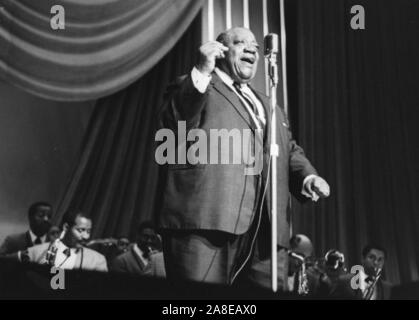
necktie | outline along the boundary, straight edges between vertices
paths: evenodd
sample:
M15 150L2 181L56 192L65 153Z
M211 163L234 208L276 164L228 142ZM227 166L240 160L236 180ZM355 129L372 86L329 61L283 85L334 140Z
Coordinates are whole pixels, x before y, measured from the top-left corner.
M71 255L71 252L69 248L65 248L67 249L63 250L63 254L68 257Z
M257 114L257 109L253 102L246 94L244 94L239 83L235 82L233 84L234 87L240 95L249 105L252 109L255 114L256 116Z
M247 94L244 91L243 92L240 84L236 82L234 82L233 85L235 89L236 89L238 93L247 103L251 108L253 112L259 123L260 127L264 129L264 125L262 120L261 119L257 108L252 98Z
M40 238L38 237L37 236L34 242L35 246L36 245L42 244L42 242Z

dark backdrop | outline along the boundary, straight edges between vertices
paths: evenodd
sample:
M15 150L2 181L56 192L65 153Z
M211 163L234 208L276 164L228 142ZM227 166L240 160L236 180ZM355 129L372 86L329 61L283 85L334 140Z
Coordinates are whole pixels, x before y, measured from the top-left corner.
M8 234L26 231L28 227L27 212L28 208L33 202L42 200L50 202L55 207L62 197L74 163L78 158L81 143L95 102L61 102L48 100L37 97L0 80L0 244Z
M317 255L321 256L330 248L338 248L347 256L349 265L360 262L362 246L371 241L381 244L388 250L387 278L394 282L418 280L419 250L419 234L418 143L419 67L419 2L414 0L387 1L379 0L358 1L338 0L287 0L288 78L289 82L290 114L294 134L320 172L331 185L331 198L316 205L301 206L293 201L293 218L294 232L306 233L313 240ZM366 30L352 30L350 26L350 8L357 4L365 7Z

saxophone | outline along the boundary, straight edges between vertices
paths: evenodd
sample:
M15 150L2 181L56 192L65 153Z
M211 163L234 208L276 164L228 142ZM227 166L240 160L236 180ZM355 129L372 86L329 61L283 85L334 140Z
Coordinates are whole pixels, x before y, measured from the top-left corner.
M298 294L301 295L305 296L309 294L308 280L307 275L306 269L306 265L305 258L304 261L302 263L301 268L299 274L299 279Z
M373 294L378 281L380 278L382 274L382 270L383 269L379 268L375 270L375 276L373 277L373 281L371 284L364 293L363 296L363 300L370 300Z
M309 290L307 274L306 269L306 261L305 257L292 251L288 251L288 254L292 257L298 260L301 264L301 265L298 271L298 286L297 291L298 295L300 295L305 296L309 294Z

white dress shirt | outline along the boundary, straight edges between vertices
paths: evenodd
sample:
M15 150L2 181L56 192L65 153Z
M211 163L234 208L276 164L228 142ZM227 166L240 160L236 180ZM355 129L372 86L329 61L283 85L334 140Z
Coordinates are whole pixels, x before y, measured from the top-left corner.
M32 232L33 231L29 229L29 232L32 243L35 244L35 241L38 237ZM39 237L41 241L41 243L45 243L46 241L47 234L46 236L46 234L41 237Z

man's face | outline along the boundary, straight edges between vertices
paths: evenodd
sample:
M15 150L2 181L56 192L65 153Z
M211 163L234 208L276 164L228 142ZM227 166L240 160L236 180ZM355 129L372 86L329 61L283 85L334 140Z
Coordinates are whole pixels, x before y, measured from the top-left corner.
M153 229L151 228L145 228L143 229L142 229L137 238L137 244L140 248L142 251L155 250L157 249L158 243L158 239L157 235Z
M61 233L59 228L57 226L53 226L49 229L48 234L49 240L52 242L59 238Z
M92 221L85 217L77 216L74 225L70 227L66 233L66 243L69 247L76 248L80 248L83 246L85 246L90 238L92 226Z
M385 257L384 252L376 249L371 249L367 254L364 259L363 262L364 269L366 273L373 276L378 268L382 269L384 266L385 261Z
M127 251L130 244L129 240L126 238L120 238L117 243L117 245L118 251L123 252Z
M231 29L229 41L226 45L229 49L225 54L225 65L228 70L224 70L237 82L242 83L246 83L252 80L256 74L259 57L258 51L259 47L253 34L249 29L237 28L232 30Z
M52 214L52 208L48 206L41 206L43 205L36 207L35 213L31 216L29 220L30 228L34 234L40 237L41 236L45 235L49 230L51 223L50 225L50 221Z

